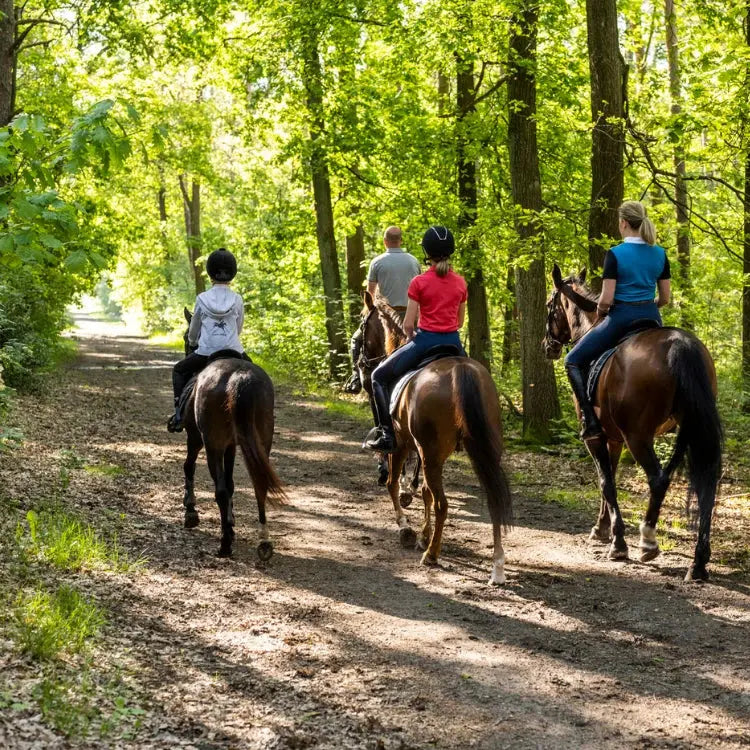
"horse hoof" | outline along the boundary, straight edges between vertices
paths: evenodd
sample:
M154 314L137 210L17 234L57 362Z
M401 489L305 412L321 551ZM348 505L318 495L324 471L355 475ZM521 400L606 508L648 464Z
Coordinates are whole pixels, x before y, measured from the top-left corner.
M696 568L695 565L691 565L686 574L684 581L689 583L694 582L703 582L709 580L709 574L705 567Z
M425 552L421 559L421 564L427 566L434 567L438 565L438 560L431 555Z
M258 556L261 561L266 562L272 558L273 554L273 544L267 540L263 540L258 544L257 551Z
M414 547L417 539L416 534L412 528L407 526L408 527L402 527L399 532L399 535L401 546L405 548L410 549Z
M190 511L186 511L184 519L184 527L189 529L194 528L198 526L200 521L199 514L194 510Z
M618 549L613 544L610 548L607 556L609 560L618 561L628 560L628 550L626 545L623 549Z
M401 508L407 508L411 505L413 498L411 494L402 491L399 495L399 501Z
M654 559L660 555L660 550L658 546L652 547L648 547L640 546L640 562L644 563L650 561Z
M611 534L607 533L606 535L602 533L601 529L597 526L592 528L589 536L589 540L599 542L605 544L609 544L611 541Z

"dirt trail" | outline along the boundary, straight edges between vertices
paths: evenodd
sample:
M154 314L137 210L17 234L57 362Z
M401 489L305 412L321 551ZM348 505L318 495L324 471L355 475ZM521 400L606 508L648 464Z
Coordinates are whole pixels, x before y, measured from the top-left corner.
M73 472L67 497L99 528L117 532L120 545L132 556L149 559L139 573L82 576L84 586L110 612L104 649L131 671L147 714L137 740L117 743L122 747L267 748L503 748L742 747L750 745L750 585L714 565L711 585L683 584L691 547L683 544L648 565L606 562L603 549L585 541L593 518L528 496L514 496L517 525L505 541L508 583L502 590L487 586L491 560L491 532L476 480L465 459L452 460L445 476L450 508L441 568L425 569L414 551L401 549L387 493L375 485L373 459L359 450L364 424L325 410L320 402L278 386L274 462L289 491L290 504L270 511L269 527L276 554L265 567L256 562L255 504L243 465L237 469L235 556L232 560L216 559L220 526L203 457L196 476L202 524L192 532L182 529L181 487L184 437L168 435L163 425L170 406L169 369L176 356L103 324L80 337L81 357L61 374L57 390L42 400L24 399L16 416L28 442L0 465L0 480L11 495L28 501L54 481L62 451L73 451L91 461L123 467L120 477ZM24 746L10 725L0 720L0 736ZM511 472L529 457L510 455L507 463ZM38 735L38 746L67 745ZM415 503L409 517L417 525L421 503ZM540 473L555 464L538 462Z

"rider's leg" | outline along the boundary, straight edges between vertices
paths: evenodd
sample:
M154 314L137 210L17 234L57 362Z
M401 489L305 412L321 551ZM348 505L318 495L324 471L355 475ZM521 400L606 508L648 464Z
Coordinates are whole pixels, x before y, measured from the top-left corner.
M361 392L362 386L359 370L357 365L359 358L363 342L363 330L360 325L350 340L350 350L352 362L352 374L344 386L345 393L346 392L355 394Z
M370 433L363 446L371 449L387 453L393 451L395 446L395 437L390 410L390 388L394 381L417 364L424 351L416 337L397 350L374 370L371 378L375 408L379 425Z
M581 420L582 424L581 437L585 440L601 435L602 429L587 392L586 371L593 360L609 348L615 345L619 336L619 327L612 323L612 318L608 316L605 320L582 337L565 358L565 369L581 413Z
M174 365L172 375L175 411L168 421L168 430L171 432L178 432L183 429L182 420L182 416L180 412L179 403L181 395L188 381L207 364L208 357L192 353Z

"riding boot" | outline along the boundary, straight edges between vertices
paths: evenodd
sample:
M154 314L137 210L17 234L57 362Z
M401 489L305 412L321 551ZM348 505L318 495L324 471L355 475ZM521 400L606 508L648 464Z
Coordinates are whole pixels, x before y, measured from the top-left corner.
M396 441L389 406L389 395L387 391L380 383L373 381L373 396L378 416L379 425L369 433L363 445L368 449L385 453L392 453L395 449Z
M175 410L173 415L171 415L168 421L167 426L168 431L172 433L181 432L183 429L181 410L179 402L181 397L175 397Z
M582 440L587 440L595 438L602 434L602 427L595 413L587 392L586 379L582 370L577 366L566 363L565 367L567 375L581 412L581 422L582 426L581 435Z

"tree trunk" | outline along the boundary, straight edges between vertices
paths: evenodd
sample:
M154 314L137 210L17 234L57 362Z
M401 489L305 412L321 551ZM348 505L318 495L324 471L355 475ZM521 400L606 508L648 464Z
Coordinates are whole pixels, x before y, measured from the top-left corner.
M457 74L457 145L458 195L461 211L459 218L459 229L469 234L468 242L464 243L464 251L462 255L464 273L467 277L468 295L467 311L468 315L469 355L489 369L491 365L491 345L487 297L484 282L479 244L473 231L477 216L477 165L473 157L466 155L471 136L466 130L471 127L471 116L475 111L474 99L476 94L474 83L473 62L459 59Z
M541 344L545 329L546 313L546 280L541 228L537 217L542 209L542 195L537 143L535 66L536 60L537 6L524 2L511 21L508 91L508 143L512 194L517 213L516 228L524 255L533 254L534 258L528 268L516 268L516 296L520 317L520 341L523 393L524 438L547 443L551 437L549 421L561 414L552 364L544 355Z
M745 158L744 193L743 256L742 335L742 367L743 411L750 412L750 147ZM750 48L750 2L747 2L745 23L746 45ZM746 72L745 87L750 86L750 65ZM745 122L745 137L747 140L747 122Z
M360 224L353 235L346 236L346 245L347 283L349 297L349 303L348 307L351 329L355 330L360 324L362 307L362 295L366 272L364 267L365 255L363 226Z
M0 0L0 128L8 125L13 117L15 106L16 30L17 30L14 0Z
M504 313L504 325L503 338L502 361L503 368L518 358L520 354L519 349L520 344L518 330L518 308L515 293L515 272L513 266L509 263L507 268L506 279L506 289L508 293L508 301L505 306Z
M591 107L593 124L591 165L592 179L588 234L589 244L589 265L594 274L602 268L605 251L618 235L618 209L623 200L624 190L623 160L624 148L624 100L625 66L619 49L616 0L586 0L588 41L591 87Z
M202 248L200 206L200 182L193 178L190 194L187 189L187 178L184 174L179 176L179 182L183 200L183 204L188 255L193 272L196 295L205 291L205 280L202 267L199 261Z
M325 300L326 328L329 351L329 372L332 379L341 376L347 367L348 349L346 338L340 274L336 249L328 163L323 142L325 127L323 112L323 94L322 73L315 29L310 29L303 39L304 49L303 72L310 123L310 166L316 217L316 230Z
M690 263L691 246L689 228L688 196L685 180L686 170L684 141L681 135L675 145L673 156L675 175L675 206L677 225L677 251L679 284L681 292L681 322L684 327L692 329L693 325L690 313L691 290ZM679 62L679 51L674 0L665 0L666 39L669 74L671 105L671 115L676 118L682 111L681 72Z

